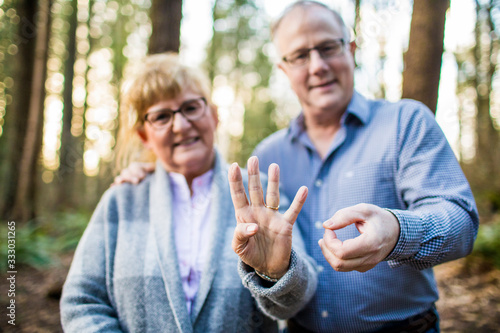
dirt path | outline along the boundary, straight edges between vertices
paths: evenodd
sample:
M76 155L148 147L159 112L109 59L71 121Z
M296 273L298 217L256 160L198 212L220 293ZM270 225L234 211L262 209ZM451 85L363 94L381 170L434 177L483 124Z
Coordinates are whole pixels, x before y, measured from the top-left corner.
M441 317L441 328L443 333L461 332L485 333L494 332L500 332L500 270L493 270L485 271L480 274L464 272L464 259L435 267L435 271L439 286L441 298L437 304ZM0 332L53 333L62 332L59 319L59 299L58 288L62 285L71 261L71 255L67 255L61 259L61 264L46 270L41 271L28 267L20 267L16 276L16 326L12 326L7 323L6 308L10 302L7 293L9 288L6 274L0 275L0 306L1 310L0 325ZM479 267L474 271L482 271Z
M442 332L470 332L479 333L500 332L500 270L486 270L480 267L475 267L468 272L464 270L465 259L464 259L440 265L435 268L435 275L438 282L440 293L440 299L437 303L437 307L441 317L441 328Z
M0 275L0 308L2 309L0 323L0 332L53 333L63 332L60 324L59 309L60 288L66 277L68 268L71 262L72 255L67 255L61 258L61 263L50 268L42 270L38 270L31 267L19 267L16 276L15 298L16 308L15 326L10 325L7 321L11 319L6 316L6 309L10 300L7 293L9 288L7 277L5 274Z

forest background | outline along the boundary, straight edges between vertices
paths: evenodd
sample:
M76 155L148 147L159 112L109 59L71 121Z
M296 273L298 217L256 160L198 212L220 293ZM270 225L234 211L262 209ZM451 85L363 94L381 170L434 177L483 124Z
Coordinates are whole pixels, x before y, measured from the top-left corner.
M213 83L213 100L218 105L220 122L217 144L228 162L236 161L243 165L259 141L287 124L301 109L285 78L275 67L276 55L269 39L269 24L290 1L238 0L36 0L0 0L0 245L0 306L5 310L11 298L8 294L7 271L17 271L17 331L53 331L58 325L58 313L43 315L44 311L55 306L74 249L101 195L109 186L115 174L113 159L118 125L119 95L127 77L146 54L168 51L179 52L186 63L203 68ZM500 162L500 79L497 71L500 21L500 1L491 0L394 0L331 0L322 2L338 10L352 29L357 43L355 88L368 97L389 99L412 98L422 101L434 112L470 182L480 211L481 225L473 253L441 275L455 279L452 287L440 284L441 294L458 296L474 276L489 297L471 318L467 298L460 301L463 307L456 318L444 324L451 332L465 322L485 332L498 326L500 318L485 312L500 313ZM9 262L10 239L15 239L15 262ZM0 331L12 329L1 316Z

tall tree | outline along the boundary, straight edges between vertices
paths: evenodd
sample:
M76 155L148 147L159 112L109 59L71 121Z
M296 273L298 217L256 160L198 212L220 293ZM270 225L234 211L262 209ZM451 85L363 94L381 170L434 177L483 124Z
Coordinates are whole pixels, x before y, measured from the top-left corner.
M152 23L152 33L149 42L148 53L152 54L170 51L175 52L179 52L180 40L180 25L182 17L182 0L152 0L152 3L150 11L150 16Z
M27 129L23 147L21 161L19 166L20 172L20 176L16 198L13 209L13 217L18 220L25 221L35 217L35 207L37 164L42 141L43 117L43 110L46 72L48 49L48 44L50 32L50 23L52 0L39 0L38 17L36 28L37 34L36 39L35 54L31 87L32 94L29 98L29 108Z
M17 193L19 180L21 176L19 166L21 162L22 154L26 133L30 99L27 97L32 95L32 90L31 81L33 77L33 69L35 50L36 24L35 22L37 9L37 4L27 0L22 0L12 4L16 11L20 19L17 30L16 38L12 41L10 47L16 47L18 51L16 55L8 59L10 64L14 64L14 84L11 90L12 103L6 107L5 124L5 133L2 137L2 141L8 143L4 158L1 162L7 164L3 175L5 180L2 185L3 195L1 214L5 220L12 218L12 208L14 204Z
M76 31L78 23L77 18L77 1L72 1L66 4L71 10L67 20L69 24L69 29L67 35L67 50L64 73L63 112L61 140L60 153L60 160L58 172L59 187L58 191L59 203L65 205L71 205L75 180L75 169L79 156L80 148L77 146L78 142L73 136L71 132L73 113L73 89L74 67L76 56Z
M438 91L443 49L444 32L446 12L450 5L450 0L415 0L413 6L413 10L408 50L405 56L405 68L403 74L403 90L402 97L415 99L421 101L426 105L435 113L437 105Z
M210 78L214 80L217 72L223 78L234 93L236 102L244 104L244 112L243 116L244 130L241 135L236 135L230 138L228 159L244 164L255 146L261 140L278 129L274 116L275 116L275 105L269 96L268 88L273 66L265 53L266 44L269 43L268 22L264 21L265 16L252 0L236 0L231 2L225 1L215 1L213 13L213 36L208 48L206 64ZM234 119L237 107L230 111ZM217 90L217 84L214 85Z
M458 66L457 95L461 102L459 111L460 127L460 144L462 137L475 137L474 144L471 151L471 146L466 143L460 148L462 167L472 187L482 219L488 221L492 216L500 211L500 180L497 176L500 165L500 137L500 132L491 110L497 109L500 102L498 94L495 90L499 77L497 70L499 48L500 46L494 23L495 11L500 10L498 1L486 0L475 2L476 8L476 21L474 29L475 44L470 48L461 50L455 54Z
M361 10L361 0L355 0L355 14L354 25L353 29L355 34L355 38L359 36L360 36L360 32Z
M473 166L473 177L475 185L478 189L478 198L483 202L479 205L484 207L483 214L489 216L500 211L500 182L496 176L500 167L500 132L495 129L494 122L490 111L492 105L493 79L496 71L499 43L493 32L492 14L493 1L484 2L476 1L476 14L475 37L476 41L473 51L475 74L473 81L476 92L476 150Z

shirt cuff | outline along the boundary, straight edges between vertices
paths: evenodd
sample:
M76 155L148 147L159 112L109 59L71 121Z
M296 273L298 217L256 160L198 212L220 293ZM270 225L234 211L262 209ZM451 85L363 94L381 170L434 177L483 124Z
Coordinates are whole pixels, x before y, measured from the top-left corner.
M400 210L386 209L398 218L400 229L399 239L394 249L385 259L385 261L389 261L390 267L396 267L400 265L396 262L399 260L405 259L415 255L419 251L424 232L424 224L419 215L409 211Z
M240 258L239 263L238 270L244 286L261 296L271 296L269 295L277 296L285 294L297 284L297 271L300 271L299 263L296 252L292 249L290 259L290 265L288 271L275 283L271 283L263 279L256 274L254 268L245 264Z

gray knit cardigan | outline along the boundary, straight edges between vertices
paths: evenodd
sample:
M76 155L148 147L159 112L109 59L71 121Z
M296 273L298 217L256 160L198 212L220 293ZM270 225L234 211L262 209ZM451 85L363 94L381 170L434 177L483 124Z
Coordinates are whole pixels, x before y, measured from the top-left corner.
M266 289L266 296L258 298L258 304L242 283L238 270L239 258L230 247L236 223L227 177L227 166L217 153L211 192L212 198L210 217L210 246L207 263L204 268L198 292L190 315L187 310L179 271L174 237L171 206L172 196L167 172L157 163L156 172L137 185L124 184L110 188L102 197L78 246L64 287L61 302L61 318L64 332L278 332L277 323L272 318L292 316L309 301L315 291L317 280L316 271L310 258L304 254L300 237L294 234L294 248L289 272L274 286ZM255 279L253 288L261 283L247 271L245 280ZM300 249L295 248L296 241Z

